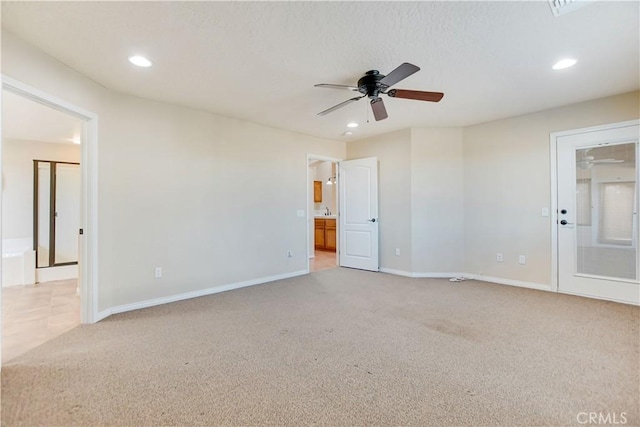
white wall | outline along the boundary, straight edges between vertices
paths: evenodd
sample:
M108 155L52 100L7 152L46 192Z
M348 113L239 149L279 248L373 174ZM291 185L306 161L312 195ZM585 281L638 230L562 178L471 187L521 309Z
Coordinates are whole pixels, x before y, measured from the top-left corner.
M296 209L307 209L307 153L340 158L345 158L345 144L223 117L204 112L120 94L102 87L10 34L2 33L2 73L97 114L99 118L98 145L99 310L132 303L277 275L297 273L306 269L306 220L296 216ZM163 267L163 279L154 279L155 266ZM287 249L293 251L293 258L286 258Z
M465 271L470 273L547 285L551 284L551 217L541 217L541 209L551 205L550 180L550 151L549 134L553 132L593 126L640 118L638 91L468 127L463 130L464 150L464 207ZM518 264L518 255L526 255L527 265ZM504 253L504 263L496 262L496 252Z
M541 209L551 205L549 136L552 132L640 118L638 91L465 128L415 128L348 143L347 154L350 159L373 156L379 157L380 201L380 243L381 267L416 274L463 273L549 285L551 272L551 217L541 217ZM518 255L526 255L526 266L518 263ZM504 261L499 263L495 260L498 252L503 253ZM395 248L401 248L401 257L395 256Z
M33 160L45 160L75 162L80 162L81 149L79 145L71 144L61 144L33 141L24 141L8 139L3 139L2 144L3 155L2 184L3 207L2 214L2 239L15 239L28 238L33 240Z
M638 92L620 95L465 128L462 132L463 197L447 193L435 179L440 175L460 192L460 141L457 129L409 129L349 143L325 140L162 103L126 96L106 89L9 34L2 33L2 73L93 112L99 115L99 309L259 278L302 271L306 268L306 221L295 216L296 209L307 209L306 153L338 158L378 157L380 181L380 259L382 268L419 272L455 270L460 262L445 255L464 247L464 272L502 278L548 284L550 277L550 221L540 215L540 208L550 206L549 132L639 118ZM463 204L464 246L460 245L457 210ZM164 277L159 280L153 278L154 266L163 266ZM527 266L517 265L518 254L527 255ZM495 253L504 252L505 262L495 263ZM295 255L290 259L285 256L289 248ZM402 256L395 256L395 248L400 248ZM444 241L451 232L454 241Z
M412 268L411 264L412 258L412 220L411 211L412 207L411 194L412 189L411 176L411 130L407 129L375 137L349 142L347 146L347 159L354 159L374 156L378 158L379 200L380 264L381 268L410 272ZM400 249L400 256L395 256L395 247Z
M463 152L462 130L458 128L413 128L412 133L411 153L412 253L412 272L417 273L464 273L464 233Z
M380 264L383 269L415 274L456 274L464 271L463 229L464 224L462 132L460 128L415 128L348 143L347 154L350 159L374 156L378 157L379 165L380 243ZM396 256L396 248L400 249L400 256Z

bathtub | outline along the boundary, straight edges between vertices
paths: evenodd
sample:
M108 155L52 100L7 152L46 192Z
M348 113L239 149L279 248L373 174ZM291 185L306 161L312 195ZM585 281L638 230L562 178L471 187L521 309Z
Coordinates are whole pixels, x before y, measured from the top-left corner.
M35 252L32 248L32 238L25 238L21 239L2 239L2 287L20 285L28 285L36 283Z

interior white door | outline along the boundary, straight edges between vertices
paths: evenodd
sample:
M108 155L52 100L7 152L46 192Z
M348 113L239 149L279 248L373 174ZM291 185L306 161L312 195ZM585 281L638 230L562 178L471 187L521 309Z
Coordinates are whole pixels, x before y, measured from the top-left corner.
M557 137L557 188L558 283L558 291L635 304L640 304L640 297L638 235L638 149L639 125L628 125L610 129L586 132Z
M373 271L379 271L378 240L379 236L378 199L378 188L377 157L367 158L339 162L339 235L339 256L340 266Z

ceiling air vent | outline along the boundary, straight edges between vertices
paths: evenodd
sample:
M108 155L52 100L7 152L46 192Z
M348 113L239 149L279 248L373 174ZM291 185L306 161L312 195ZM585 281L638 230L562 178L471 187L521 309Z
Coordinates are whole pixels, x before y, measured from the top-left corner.
M548 0L551 8L552 12L556 17L562 15L572 12L580 8L592 3L596 0Z

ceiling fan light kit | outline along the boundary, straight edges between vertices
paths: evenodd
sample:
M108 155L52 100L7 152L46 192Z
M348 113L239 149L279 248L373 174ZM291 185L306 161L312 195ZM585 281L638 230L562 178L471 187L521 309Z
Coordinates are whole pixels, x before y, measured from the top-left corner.
M444 94L440 92L431 92L411 90L395 89L388 89L392 86L420 70L420 68L410 63L403 63L387 75L380 74L378 70L371 70L366 72L364 76L359 79L356 86L341 85L333 84L316 84L315 87L345 90L360 92L363 95L352 98L318 113L318 115L323 116L336 110L366 97L370 98L370 104L376 121L385 120L388 116L386 108L380 94L385 94L390 97L408 99L431 102L438 102L443 98Z

